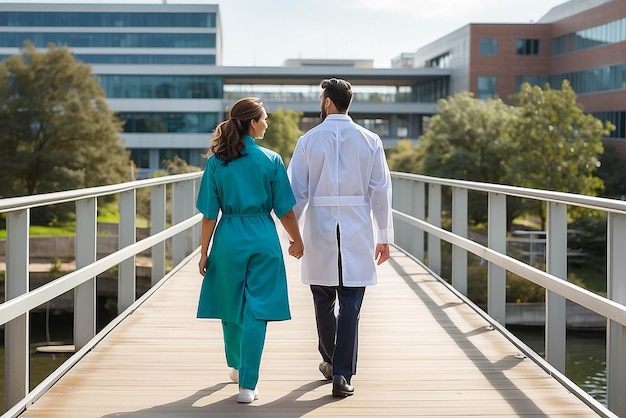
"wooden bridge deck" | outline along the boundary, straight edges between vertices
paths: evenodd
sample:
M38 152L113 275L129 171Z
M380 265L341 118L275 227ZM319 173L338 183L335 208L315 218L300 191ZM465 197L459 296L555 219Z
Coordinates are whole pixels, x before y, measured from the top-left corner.
M323 380L317 369L319 361L310 291L299 280L299 262L286 255L293 320L269 324L259 384L260 399L249 405L236 403L237 385L229 381L224 358L220 324L216 321L195 319L195 313L201 278L197 272L197 256L185 265L128 318L117 327L49 391L21 416L31 418L156 417L481 417L541 416L550 417L598 416L530 359L516 359L517 348L496 331L489 331L485 321L416 263L395 249L391 261L380 266L379 285L367 289L361 318L358 374L354 377L355 395L345 399L331 398L331 385Z

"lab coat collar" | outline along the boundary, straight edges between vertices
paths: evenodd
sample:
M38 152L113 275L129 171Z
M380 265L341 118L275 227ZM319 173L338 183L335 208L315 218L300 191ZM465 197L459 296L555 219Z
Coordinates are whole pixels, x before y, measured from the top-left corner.
M352 121L351 117L349 115L345 114L328 114L325 120L339 120Z

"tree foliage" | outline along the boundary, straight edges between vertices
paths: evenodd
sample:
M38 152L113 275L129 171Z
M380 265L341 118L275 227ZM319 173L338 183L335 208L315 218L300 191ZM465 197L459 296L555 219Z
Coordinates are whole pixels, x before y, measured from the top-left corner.
M298 127L298 123L303 113L281 108L279 108L269 113L268 126L264 138L260 144L280 154L285 164L288 165L294 150L297 140L303 133Z
M421 170L423 174L441 177L493 183L501 183L505 178L512 149L510 138L517 112L499 99L476 100L470 92L462 92L453 97L439 100L440 112L432 118L429 130L422 136L425 156Z
M603 181L596 175L603 150L601 139L609 134L614 127L608 122L604 123L583 111L576 101L576 95L566 80L559 90L552 90L547 84L545 88L523 84L520 93L513 96L514 105L510 106L498 99L477 100L467 91L439 101L440 112L432 117L429 129L423 136L421 145L413 148L404 145L390 156L390 166L397 170L440 177L518 186L590 195L596 195L603 190ZM527 205L518 199L507 199L507 214L509 227L514 218L523 212L528 212L544 219L544 207L536 204ZM486 213L486 199L473 201L470 207L470 219L480 222ZM611 182L614 190L620 190ZM612 164L615 172L617 164Z
M104 92L91 72L90 67L77 61L66 47L55 47L52 43L46 52L38 52L31 43L27 41L19 54L8 58L0 63L0 179L0 197L19 196L117 183L131 178L131 166L128 153L124 148L119 135L121 123L107 105Z
M516 150L508 177L508 183L518 186L589 195L597 195L604 187L601 179L594 175L600 165L599 158L604 150L601 139L609 134L614 127L610 122L604 123L590 114L585 114L576 100L576 95L566 79L559 90L553 90L547 83L544 89L526 83L521 86L520 92L513 96L514 103L520 110L521 114L513 134Z
M440 112L432 118L429 130L423 136L424 157L421 172L431 176L490 183L502 183L506 177L509 163L514 147L510 139L518 112L499 99L479 100L474 98L471 92L464 92L439 101ZM486 221L488 200L484 194L472 192L468 195L470 200L469 215L471 220L477 224ZM507 207L509 225L519 212L519 207L512 200Z
M183 159L177 155L171 159L161 161L163 169L155 172L152 175L153 178L171 175L182 174L201 171L203 168L190 165ZM137 214L146 219L150 219L151 205L151 188L142 188L137 190ZM171 189L169 186L166 191L167 204L166 211L166 215L170 220L171 216Z
M412 147L408 140L400 140L395 149L391 149L385 150L390 170L417 174L419 169L423 164L424 154L423 147L417 145Z
M613 145L605 145L604 152L600 158L601 164L596 174L603 180L605 187L604 192L601 194L606 197L622 199L626 194L626 163L625 159L621 157Z

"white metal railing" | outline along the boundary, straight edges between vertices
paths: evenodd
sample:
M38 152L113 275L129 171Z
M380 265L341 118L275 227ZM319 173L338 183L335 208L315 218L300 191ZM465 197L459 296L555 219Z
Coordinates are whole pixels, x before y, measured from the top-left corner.
M606 416L626 416L626 399L623 395L626 377L626 202L615 200L541 190L439 178L392 172L396 237L396 245L423 263L427 253L427 267L437 276L441 274L441 240L446 241L452 245L451 289L467 300L468 251L487 261L487 311L485 317L497 328L505 332L506 270L546 288L545 360L516 339L518 346L599 413ZM607 398L610 411L565 377L566 335L566 300L570 300L607 318ZM607 216L607 298L597 295L567 281L567 210L569 206L588 208L604 212ZM546 243L546 272L506 255L506 196L542 201L546 206L547 220ZM487 247L468 239L468 190L488 195ZM442 228L442 187L449 187L451 191L451 231Z
M6 246L5 302L0 305L0 325L5 325L5 413L2 417L15 417L36 400L118 323L129 314L162 283L166 273L165 240L172 239L172 262L176 266L199 247L200 237L199 223L201 215L197 214L193 205L202 172L162 177L107 186L0 200L0 213L6 214L7 239ZM34 290L29 290L29 230L31 209L65 202L76 202L76 270L60 277ZM75 354L33 390L29 392L29 314L31 310L71 290L74 290L74 338ZM96 261L97 199L109 195L119 195L120 218L119 231L119 250ZM96 276L118 265L118 317L96 335ZM136 242L136 191L148 187L151 191L150 237ZM151 283L153 288L137 300L136 291L135 256L151 248L152 270ZM171 219L167 220L166 211L168 204L172 207ZM166 188L171 188L171 194L166 193Z
M546 359L541 358L518 340L514 341L522 351L563 382L602 416L626 416L626 397L620 396L626 382L626 202L532 189L436 178L394 172L394 215L396 219L396 245L419 260L428 259L428 267L436 276L441 273L441 240L452 243L452 284L440 281L471 304L467 297L467 251L488 261L488 295L487 312L478 312L505 334L506 270L546 288ZM0 200L0 213L6 213L7 238L6 302L0 304L0 325L5 325L5 374L7 407L3 418L17 416L44 393L118 323L130 313L164 282L166 261L165 240L172 239L173 263L177 266L198 248L200 239L199 222L201 217L189 203L194 201L201 173L191 173L94 188ZM607 395L610 412L564 376L565 352L565 299L573 301L607 318ZM66 202L76 202L76 270L32 291L28 289L29 266L29 215L32 208ZM74 290L75 354L33 390L29 392L29 340L28 317L30 311L70 290ZM567 282L567 206L577 206L604 211L608 216L607 259L607 299ZM547 206L546 272L506 255L506 195L543 201ZM96 261L96 204L99 196L120 195L119 250ZM96 335L95 276L118 265L118 317ZM488 196L488 245L484 246L468 238L468 191L482 192ZM140 241L135 240L136 191L141 188L151 188L150 236ZM151 248L152 266L152 287L142 298L136 299L135 255ZM452 221L451 232L442 228L442 186L452 189ZM171 226L167 228L166 205L172 206ZM168 200L166 188L171 185L172 191Z

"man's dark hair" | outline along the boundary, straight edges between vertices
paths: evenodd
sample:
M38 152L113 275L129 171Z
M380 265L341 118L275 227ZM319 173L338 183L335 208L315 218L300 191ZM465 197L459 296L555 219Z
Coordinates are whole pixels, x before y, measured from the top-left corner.
M352 93L351 84L347 81L342 79L332 78L323 80L320 85L323 90L323 97L329 97L339 112L344 113L348 110L352 100Z

